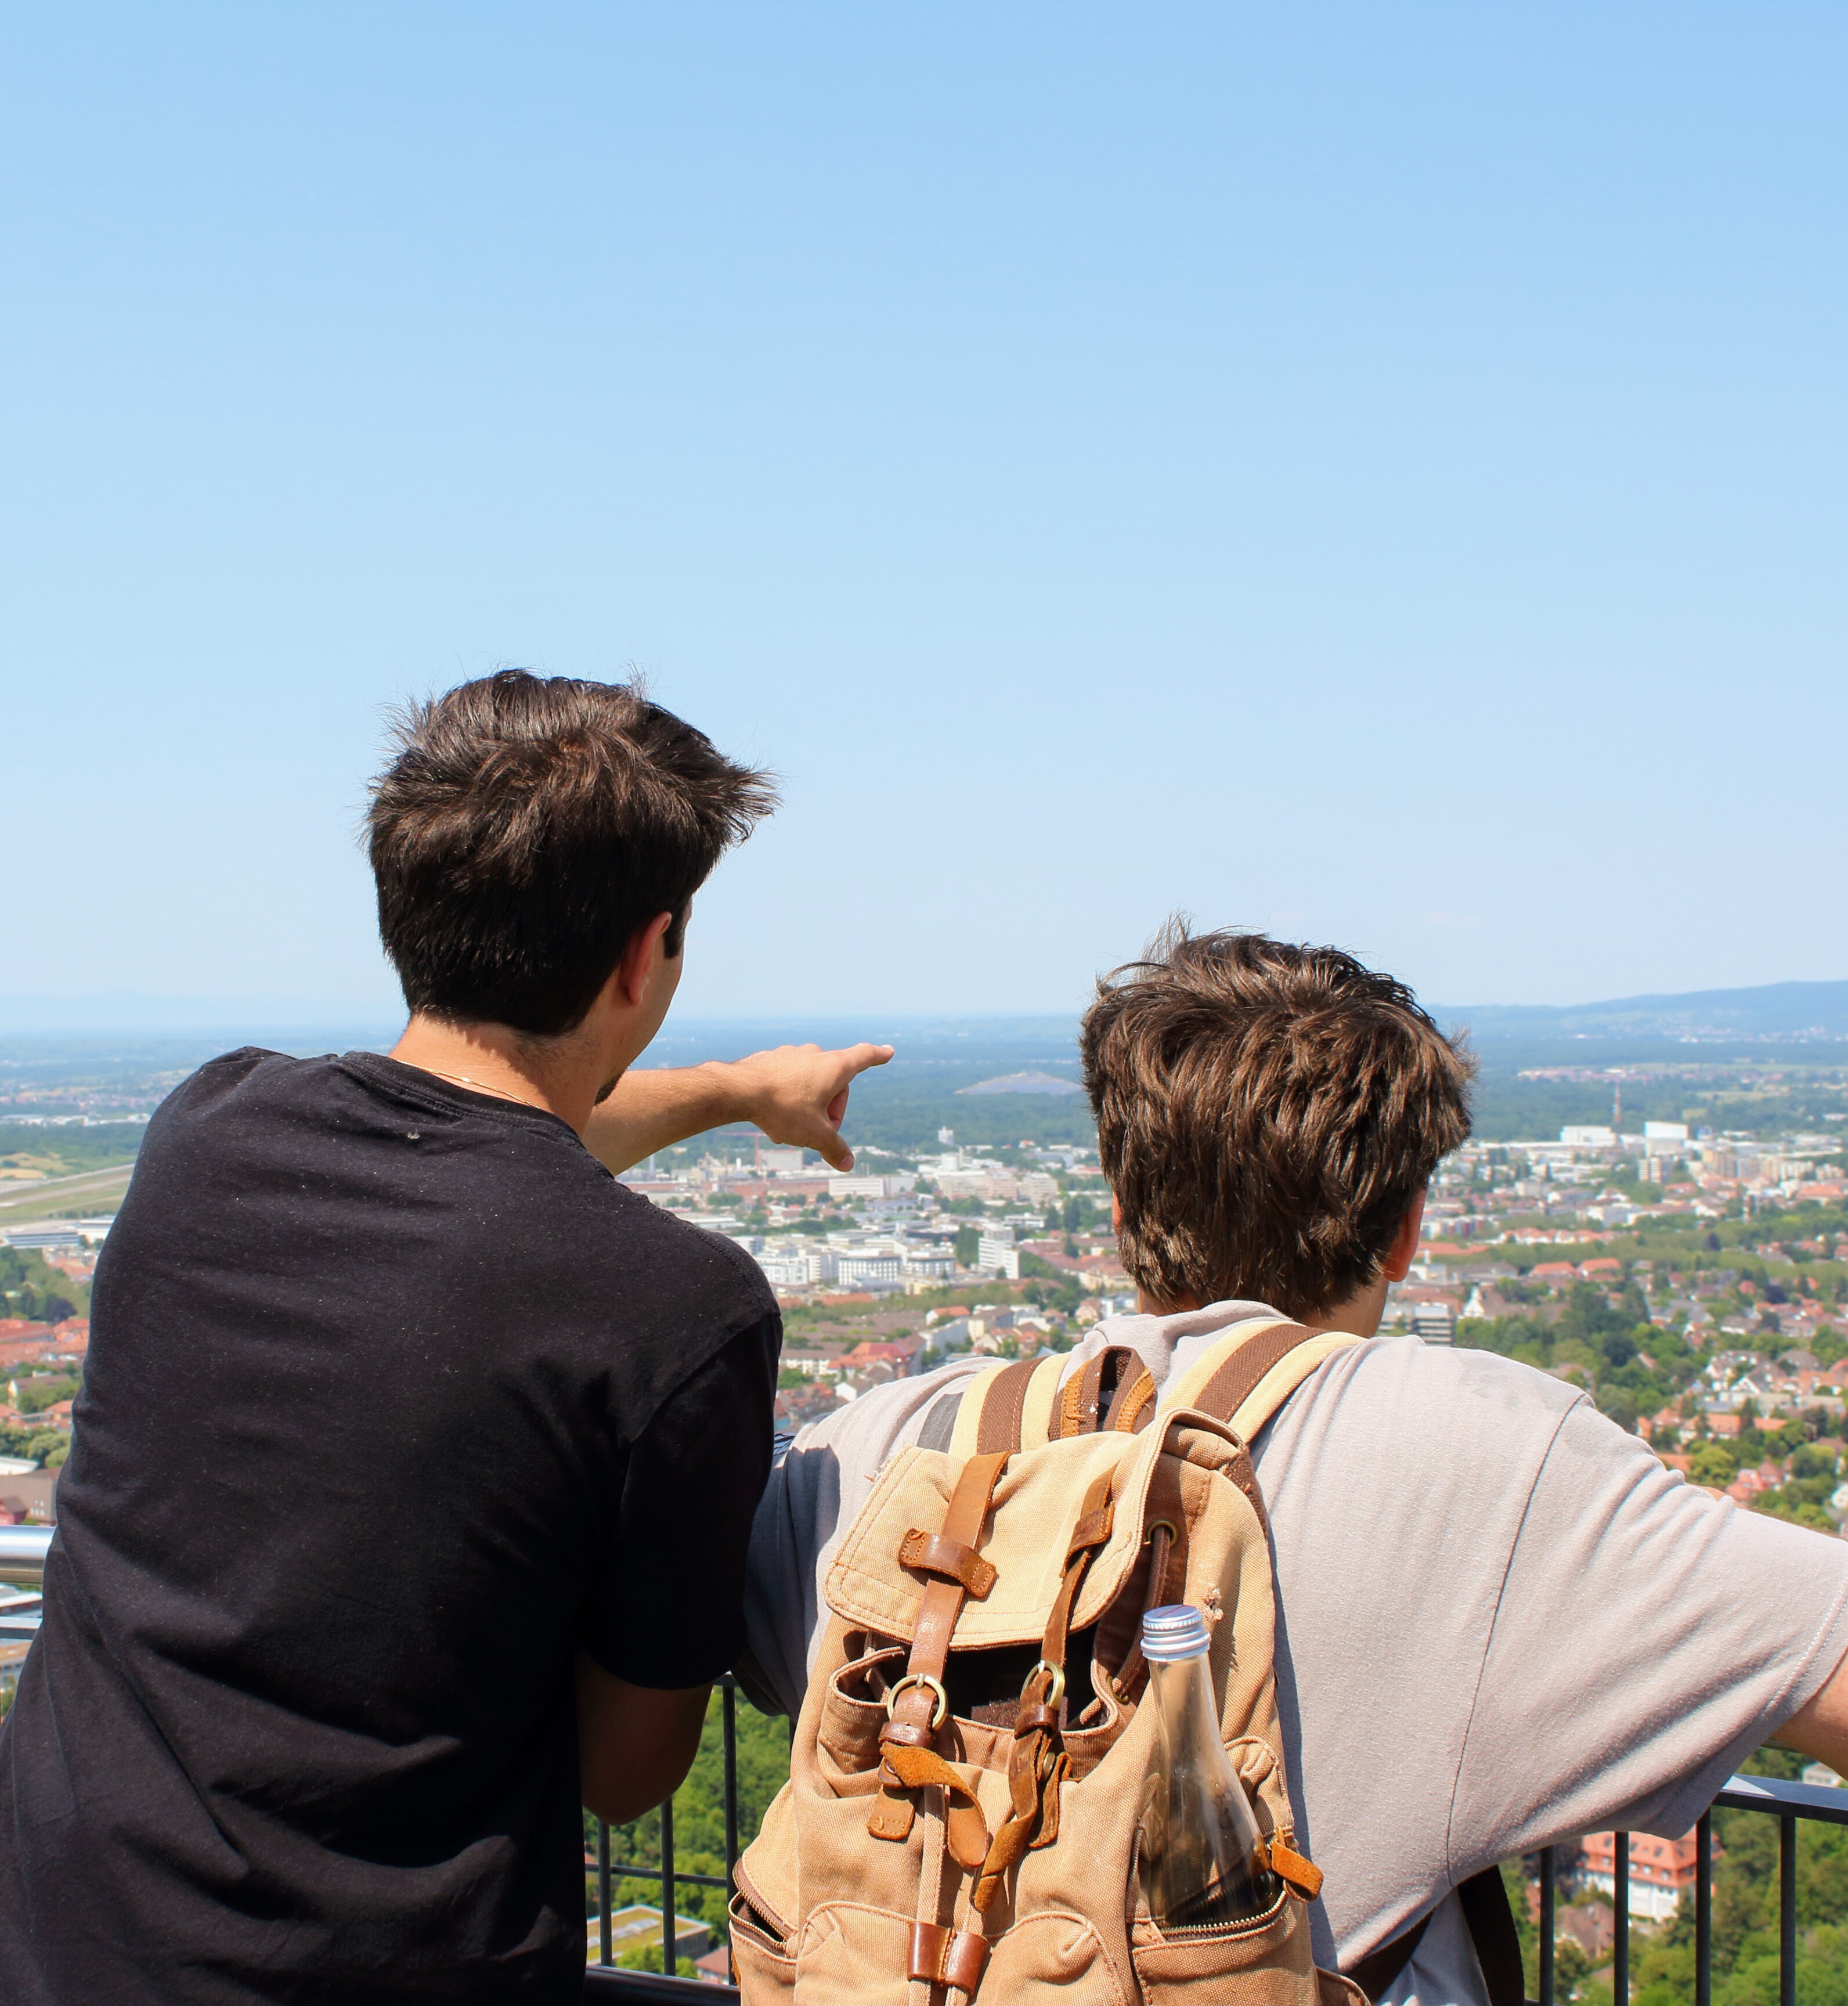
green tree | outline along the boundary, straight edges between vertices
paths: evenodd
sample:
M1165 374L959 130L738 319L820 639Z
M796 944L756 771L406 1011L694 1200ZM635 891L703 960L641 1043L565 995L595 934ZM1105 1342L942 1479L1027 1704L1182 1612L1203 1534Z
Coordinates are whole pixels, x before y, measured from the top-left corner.
M1697 1484L1723 1489L1737 1477L1739 1464L1730 1447L1719 1440L1710 1440L1698 1444L1691 1452L1689 1473L1690 1480Z

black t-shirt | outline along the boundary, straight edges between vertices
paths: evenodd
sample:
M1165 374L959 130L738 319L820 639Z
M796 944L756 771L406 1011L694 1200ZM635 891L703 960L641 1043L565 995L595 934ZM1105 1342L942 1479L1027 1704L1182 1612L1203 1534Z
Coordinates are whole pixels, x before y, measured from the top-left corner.
M648 1688L686 1688L713 1678L737 1656L748 1529L768 1472L780 1318L757 1266L734 1244L680 1222L617 1184L561 1121L368 1054L303 1061L248 1050L206 1065L158 1111L97 1272L90 1347L46 1582L44 1620L0 1741L0 1994L8 2006L576 2000L586 1941L572 1662L579 1645L612 1673Z

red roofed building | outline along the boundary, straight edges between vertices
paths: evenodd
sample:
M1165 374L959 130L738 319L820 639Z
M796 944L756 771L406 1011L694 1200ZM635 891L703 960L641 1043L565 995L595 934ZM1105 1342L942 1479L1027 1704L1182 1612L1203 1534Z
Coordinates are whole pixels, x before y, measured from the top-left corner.
M1539 1263L1529 1272L1529 1278L1536 1279L1578 1279L1581 1272L1575 1265L1568 1261Z
M1694 1887L1696 1877L1696 1835L1691 1830L1678 1839L1663 1839L1641 1832L1629 1835L1628 1871L1631 1913L1660 1920L1675 1914L1683 1893ZM1615 1834L1609 1832L1586 1835L1581 1841L1581 1878L1610 1898L1614 1895Z
M910 1343L863 1340L845 1354L840 1362L844 1369L854 1370L882 1364L893 1367L896 1376L905 1376L914 1369L922 1348L914 1339Z

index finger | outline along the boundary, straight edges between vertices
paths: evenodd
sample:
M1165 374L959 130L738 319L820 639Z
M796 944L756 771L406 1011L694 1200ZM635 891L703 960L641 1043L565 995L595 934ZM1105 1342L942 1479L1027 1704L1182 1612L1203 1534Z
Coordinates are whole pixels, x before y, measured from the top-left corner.
M875 1065L882 1065L889 1061L894 1055L895 1047L863 1042L842 1050L835 1054L841 1063L847 1078L850 1079Z

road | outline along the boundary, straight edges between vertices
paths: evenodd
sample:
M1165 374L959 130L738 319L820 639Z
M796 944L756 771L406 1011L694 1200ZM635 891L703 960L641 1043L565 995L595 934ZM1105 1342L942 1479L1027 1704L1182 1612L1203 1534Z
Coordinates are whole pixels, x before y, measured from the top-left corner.
M125 1189L133 1166L124 1164L22 1184L0 1180L0 1226L9 1221L20 1223L43 1212L66 1209L72 1201L90 1196L119 1197Z

